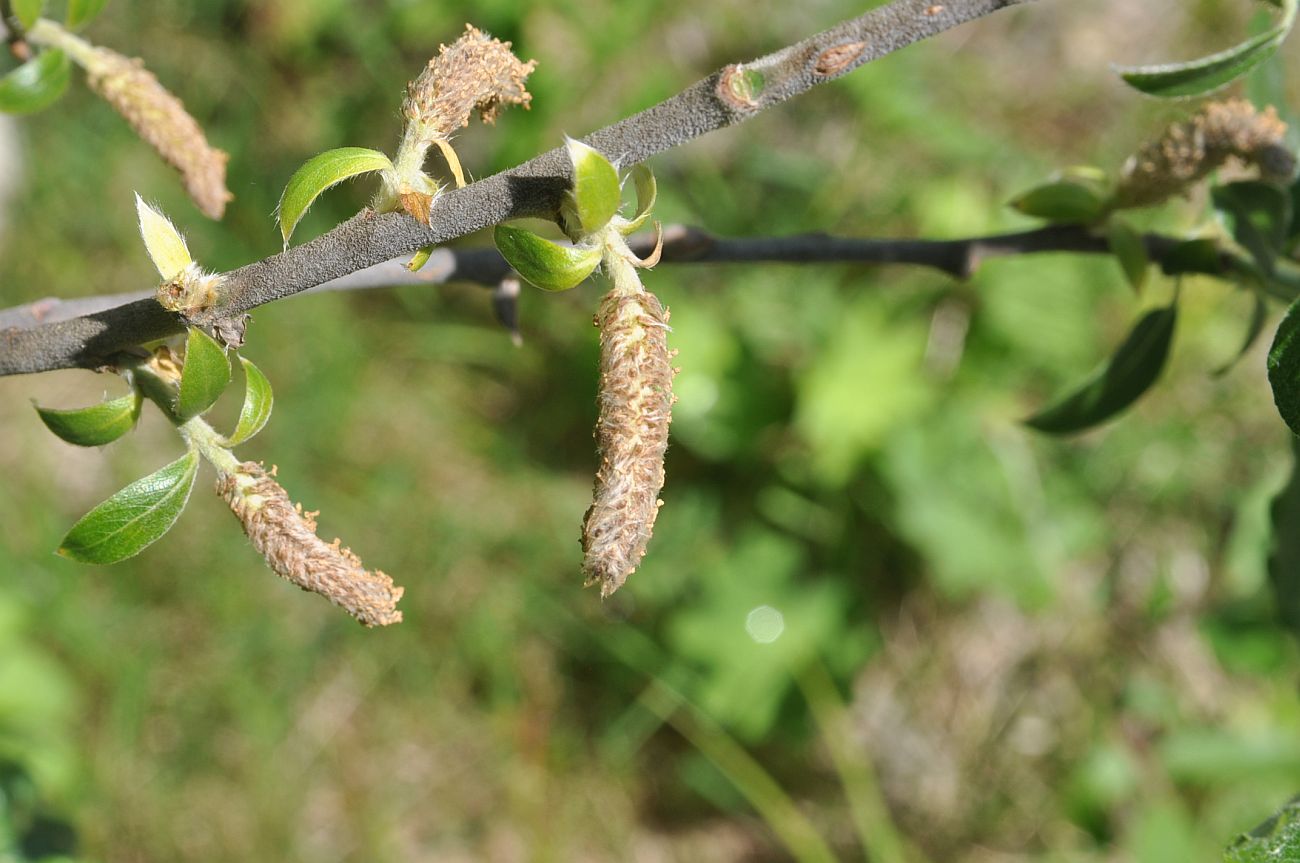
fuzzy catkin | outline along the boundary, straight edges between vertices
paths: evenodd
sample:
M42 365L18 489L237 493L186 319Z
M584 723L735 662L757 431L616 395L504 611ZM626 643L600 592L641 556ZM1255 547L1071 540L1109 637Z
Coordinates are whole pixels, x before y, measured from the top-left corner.
M154 148L165 161L180 172L188 193L202 212L210 218L221 219L227 202L233 197L226 187L227 153L210 146L199 124L185 109L183 103L162 86L138 59L132 59L105 48L95 48L86 66L90 86L126 119L139 136Z
M327 544L317 536L314 515L293 504L285 490L258 463L242 462L234 474L219 473L216 490L239 519L253 545L277 574L303 589L320 594L342 608L368 628L401 622L403 616L395 607L404 592L384 572L366 570L359 558L337 540Z
M477 110L485 123L492 123L503 108L516 103L528 108L531 96L525 88L525 80L535 67L536 61L521 62L511 51L511 43L498 41L468 24L465 33L450 46L443 46L418 77L408 84L408 93L403 105L403 114L408 121L423 124L432 137L446 138L455 130L467 125L473 112Z
M1115 194L1116 203L1123 208L1154 205L1183 192L1233 157L1258 169L1263 179L1278 182L1288 181L1296 167L1295 158L1285 146L1286 127L1271 106L1260 113L1248 102L1234 99L1209 104L1189 120L1172 126L1158 139L1145 145L1125 166Z
M664 462L673 402L672 381L675 374L667 341L669 313L651 292L629 292L616 288L603 297L595 321L601 332L599 412L596 432L600 461L595 480L593 502L584 519L582 542L586 585L599 584L603 598L613 594L639 565L651 536L660 504L658 495L664 484Z

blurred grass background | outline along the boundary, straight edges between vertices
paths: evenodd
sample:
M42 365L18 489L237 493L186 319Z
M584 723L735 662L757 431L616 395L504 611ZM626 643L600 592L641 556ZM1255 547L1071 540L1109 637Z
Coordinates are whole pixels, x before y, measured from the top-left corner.
M459 285L301 298L257 310L245 351L270 377L279 399L271 426L240 455L278 465L283 484L335 534L406 587L403 625L371 632L269 573L203 479L177 529L137 558L109 569L78 567L51 554L66 528L94 503L180 452L175 436L155 415L109 450L76 451L45 432L28 402L71 408L123 389L115 380L71 371L0 382L0 753L26 766L47 803L76 826L84 857L109 861L787 860L772 814L757 812L725 774L727 743L744 746L844 861L864 858L854 828L865 820L877 861L1205 861L1300 788L1300 709L1295 642L1277 625L1265 575L1268 500L1288 471L1287 432L1274 415L1258 350L1224 378L1209 375L1237 349L1250 301L1213 282L1187 283L1176 350L1161 386L1123 420L1076 440L1042 439L1016 422L1103 358L1144 305L1167 301L1168 283L1135 298L1112 261L1051 256L988 263L968 285L919 271L828 266L660 267L650 284L671 308L681 371L661 521L642 569L611 602L580 589L578 533L594 470L595 288L522 298L523 349L494 324L483 288ZM279 250L272 212L285 179L310 155L335 146L394 147L403 83L470 21L538 60L532 109L465 132L456 144L467 170L481 177L662 99L725 63L761 54L862 10L849 0L778 3L572 0L203 2L158 4L113 0L88 37L148 62L228 151L234 201L221 225L199 217L173 176L81 82L54 110L21 121L22 171L0 257L2 304L144 288L154 278L133 224L132 190L162 204L205 267L229 269ZM752 121L657 158L661 218L738 236L821 230L845 235L950 237L1026 225L1002 203L1060 166L1086 161L1110 168L1188 106L1155 104L1122 89L1106 64L1184 59L1228 45L1256 9L1245 0L1073 0L1018 8L903 51ZM372 191L364 181L329 192L298 229L303 240L356 212ZM745 623L763 605L781 612L784 628L773 642L755 641ZM1151 217L1184 225L1195 205Z

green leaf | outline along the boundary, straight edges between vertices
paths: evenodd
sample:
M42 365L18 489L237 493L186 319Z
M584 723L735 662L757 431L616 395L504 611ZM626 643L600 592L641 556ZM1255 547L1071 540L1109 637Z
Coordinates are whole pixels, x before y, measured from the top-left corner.
M1300 634L1300 438L1293 435L1291 441L1293 464L1289 480L1272 501L1270 508L1270 521L1272 540L1268 561L1268 574L1280 622L1294 635Z
M94 508L73 526L58 549L58 554L83 563L111 564L133 556L157 540L171 528L184 508L195 480L199 459L197 452L191 450L179 459L156 472L129 485Z
M1109 419L1129 406L1148 390L1158 377L1167 359L1176 321L1176 305L1152 310L1142 317L1106 365L1077 390L1025 421L1030 427L1049 433L1060 434L1081 431Z
M106 0L69 0L67 10L66 23L69 28L77 28L90 22L100 14L106 4Z
M1213 187L1211 194L1213 205L1224 219L1236 241L1249 252L1257 265L1268 275L1275 271L1276 256L1281 253L1286 243L1292 219L1292 201L1287 191L1271 184L1257 181L1244 181Z
M1012 200L1009 205L1027 215L1044 219L1053 223L1086 223L1096 221L1105 213L1106 200L1097 190L1089 185L1071 180L1060 180L1036 187Z
M121 437L135 425L140 413L141 399L137 393L131 393L120 398L82 409L60 410L36 407L39 416L50 431L67 442L81 446L99 446L107 444Z
M651 214L657 198L657 184L653 174L646 166L639 164L632 169L632 174L637 196L637 211L633 219L628 221L620 227L620 232L625 236L629 235L642 227Z
M1144 93L1162 98L1179 98L1201 95L1218 89L1250 71L1272 55L1287 35L1290 24L1289 20L1283 24L1255 36L1230 49L1191 62L1127 68L1117 70L1126 83ZM1294 14L1293 10L1288 10L1288 19Z
M620 205L621 189L617 171L602 153L579 141L567 139L566 144L573 170L573 186L563 211L564 228L571 238L575 240L597 233L609 223Z
M57 50L46 50L0 78L0 112L16 114L33 113L49 107L62 95L70 79L70 63L64 52Z
M1268 307L1263 297L1256 292L1253 296L1254 301L1246 335L1240 348L1233 358L1218 368L1214 370L1212 374L1217 377L1224 375L1233 368L1240 359L1246 355L1253 346L1262 332L1268 316Z
M1290 306L1276 332L1267 361L1268 376L1277 408L1281 416L1294 433L1300 434L1300 300Z
M213 405L228 385L231 377L231 365L225 350L212 338L197 328L191 327L188 333L185 358L182 371L176 410L177 416L183 421L203 413Z
M1271 817L1248 833L1239 837L1225 852L1224 863L1297 863L1300 859L1300 796L1296 796Z
M578 285L594 271L601 259L600 249L592 247L563 246L543 238L527 230L497 225L494 237L498 249L510 265L527 281L543 290L554 291L568 290Z
M1136 293L1140 293L1145 282L1150 262L1142 235L1127 222L1117 217L1112 217L1108 227L1108 242L1110 250L1115 256L1127 280Z
M171 222L158 210L148 204L136 193L136 205L139 227L148 255L164 281L171 281L193 262L183 237Z
M15 17L24 30L30 29L41 15L44 5L44 0L12 0L11 7Z
M235 431L225 441L227 447L234 447L252 438L265 426L271 415L273 403L272 389L268 380L253 363L241 356L239 358L245 374L245 397Z
M299 221L318 196L331 187L347 179L370 172L394 169L390 159L383 153L375 150L357 147L346 147L326 151L310 159L299 168L290 179L283 192L277 209L284 245L288 247L290 237Z

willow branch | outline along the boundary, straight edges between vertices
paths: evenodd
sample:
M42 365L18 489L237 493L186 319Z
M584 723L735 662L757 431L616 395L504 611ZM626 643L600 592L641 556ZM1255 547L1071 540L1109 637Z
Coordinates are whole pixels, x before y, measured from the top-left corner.
M32 329L0 331L0 376L68 367L96 368L127 347L180 332L187 324L235 326L249 310L357 271L511 219L529 216L553 218L572 179L565 151L558 148L516 167L438 197L427 227L400 213L377 215L364 212L310 242L229 273L219 305L190 321L146 299ZM712 131L731 126L880 57L961 24L1028 0L898 0L750 63L730 65L661 103L583 138L622 167L635 164Z
M1108 239L1084 225L1058 225L1011 233L944 240L837 237L820 233L780 237L722 238L695 227L677 225L665 228L660 265L785 263L794 264L855 263L865 265L904 265L931 268L958 279L969 279L984 261L1000 257L1041 253L1111 254ZM466 282L494 289L513 272L494 247L438 248L419 272L410 272L402 258L383 262L314 286L303 294ZM91 315L153 298L152 290L62 300L50 297L0 311L0 329L26 330ZM1149 259L1159 267L1173 254L1181 239L1150 232L1142 237ZM1205 275L1224 275L1239 269L1240 259L1224 249ZM643 233L629 242L634 252L643 257L655 247L655 237Z

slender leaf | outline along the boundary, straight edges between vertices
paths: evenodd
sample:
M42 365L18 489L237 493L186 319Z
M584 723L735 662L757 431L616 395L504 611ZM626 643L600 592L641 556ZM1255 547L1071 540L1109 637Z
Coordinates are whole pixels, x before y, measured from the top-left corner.
M214 404L231 381L231 365L225 350L212 338L197 328L191 327L189 330L176 410L177 416L182 420L187 420L206 411Z
M136 193L136 206L140 232L150 258L164 281L169 281L178 275L193 262L183 237L170 220L165 217L161 212L148 204Z
M1300 859L1300 794L1271 817L1248 833L1239 837L1225 852L1224 863L1297 863Z
M1027 215L1044 219L1053 223L1086 223L1095 221L1105 214L1106 200L1093 186L1071 180L1060 180L1036 187L1012 200L1009 205Z
M1167 359L1176 321L1176 305L1172 305L1150 311L1143 316L1114 354L1109 362L1072 393L1025 421L1027 425L1041 431L1057 434L1077 432L1096 425L1114 416L1129 406L1148 390L1158 377Z
M1243 344L1235 355L1228 362L1213 371L1213 375L1217 377L1224 375L1234 367L1251 349L1262 333L1268 316L1268 307L1263 297L1255 292L1251 316L1248 323L1247 332L1243 340Z
M1142 236L1127 222L1117 217L1112 217L1108 227L1108 242L1111 251L1115 256L1127 280L1136 293L1140 293L1146 280L1150 262Z
M193 450L156 472L129 485L94 508L73 526L58 549L59 554L82 563L111 564L133 556L157 540L171 528L184 508L195 480L199 459L198 454Z
M1289 26L1276 26L1229 49L1191 62L1127 68L1117 70L1124 81L1139 91L1162 98L1178 98L1196 96L1217 90L1250 71L1273 54L1286 36Z
M226 440L227 447L234 447L252 438L265 426L271 415L273 403L273 395L271 386L268 380L252 362L241 356L239 358L245 374L245 396L235 431Z
M596 233L605 227L616 213L620 203L621 190L617 171L605 156L593 148L579 141L567 139L567 149L572 165L574 180L564 212L564 226L570 237L576 240Z
M133 392L125 396L82 409L61 410L36 407L39 416L49 430L62 439L75 445L91 447L108 444L122 436L134 426L139 416L141 401L139 394Z
M657 199L657 184L653 173L644 164L638 164L631 170L637 197L637 210L635 216L620 227L620 231L626 236L640 229L650 216Z
M0 77L0 112L15 114L33 113L49 107L62 95L70 80L70 62L65 54L58 50L45 50L29 61Z
M1271 275L1275 270L1276 257L1283 251L1290 229L1292 218L1292 201L1287 191L1269 183L1254 181L1243 181L1215 187L1211 194L1213 205L1224 219L1237 242L1246 249L1263 272Z
M283 192L277 209L284 245L288 247L290 237L299 221L318 196L331 187L345 180L370 172L393 169L392 163L384 153L375 150L357 147L346 147L326 151L308 160L291 177Z
M527 230L497 225L494 237L498 249L508 262L524 279L543 290L560 291L575 287L593 272L601 259L600 249L592 247L564 246L545 239Z
M90 22L100 14L106 4L106 0L69 0L67 10L66 23L69 28L77 28Z
M44 7L44 0L11 0L12 12L24 30L30 29L41 15Z

